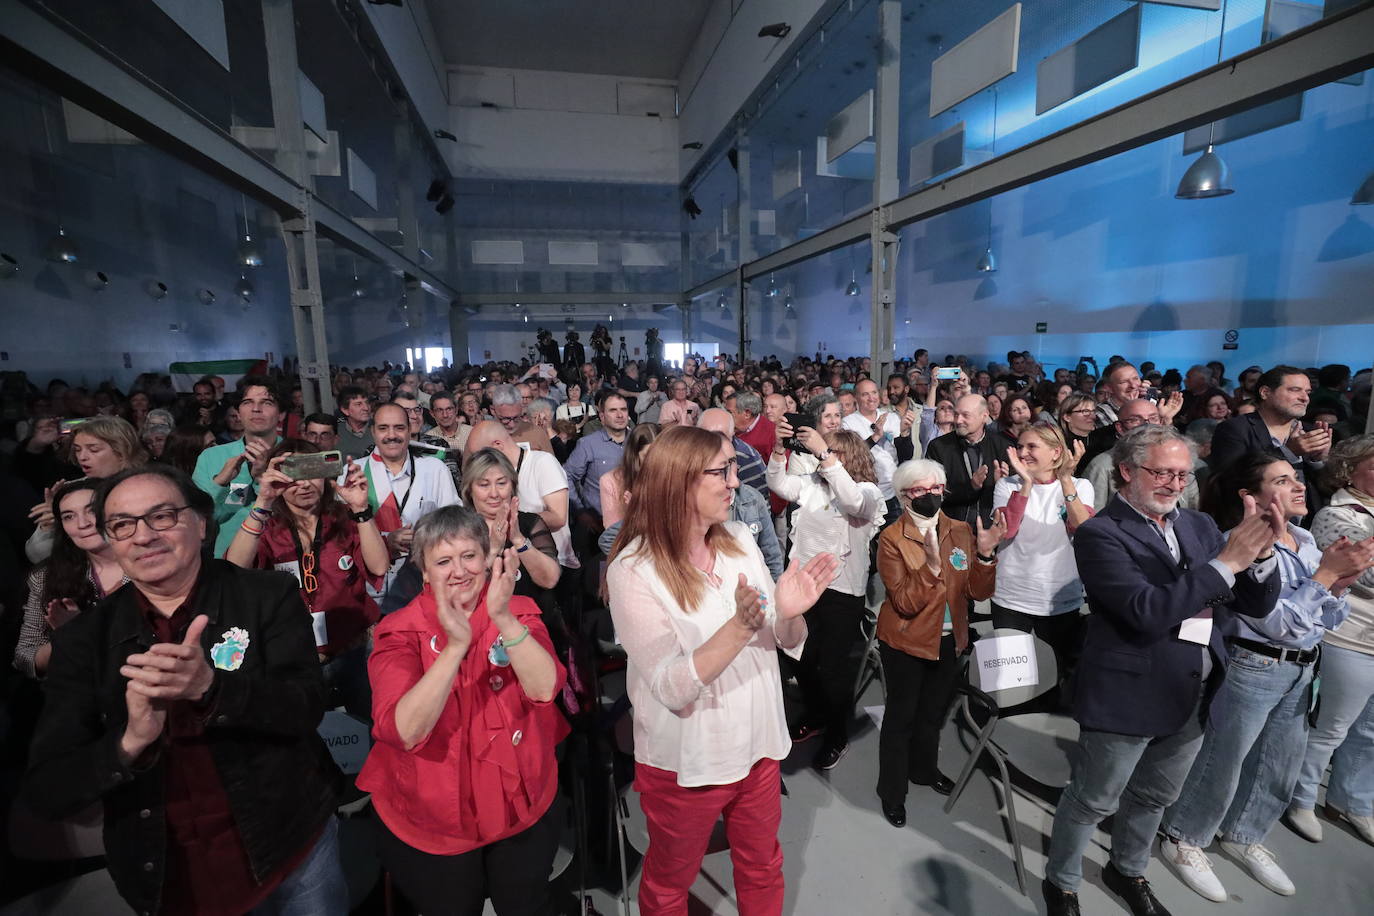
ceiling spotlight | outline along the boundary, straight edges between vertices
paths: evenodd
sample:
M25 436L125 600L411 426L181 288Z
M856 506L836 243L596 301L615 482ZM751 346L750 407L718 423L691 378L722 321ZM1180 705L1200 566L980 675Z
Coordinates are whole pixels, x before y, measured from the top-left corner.
M446 183L441 179L436 178L431 182L426 194L426 200L429 202L437 202L447 191Z
M627 302L622 302L622 309L627 310L631 309L630 308L630 304Z
M109 278L103 271L88 270L83 275L83 280L88 287L94 291L100 291L105 289L109 284Z
M768 285L764 295L770 298L775 298L778 294L779 290L772 274L770 274Z
M356 299L364 298L366 294L366 289L359 277L355 274L352 279L351 296Z
M1374 172L1371 172L1360 187L1356 191L1349 202L1353 205L1369 205L1374 204Z
M449 193L445 192L439 200L435 207L436 213L443 215L452 210L455 204L455 198Z
M202 288L196 291L197 300L202 304L206 306L213 305L216 300L216 294L211 290L207 288Z
M683 200L682 208L692 220L696 219L703 211L696 202L693 197L689 196Z
M0 279L10 279L17 275L19 271L19 263L16 258L7 253L0 252Z
M980 272L985 272L989 273L997 271L996 259L989 247L978 260L976 264L976 270Z
M784 306L786 310L791 311L794 307L794 301L793 297L789 292L784 299Z
M144 288L146 293L154 300L160 300L165 298L170 290L164 282L154 279L149 279L145 284Z
M237 264L244 268L253 269L261 266L263 262L261 251L250 235L246 233L237 247Z
M844 294L848 297L855 297L859 296L861 291L856 279L856 274L854 270L851 271L851 280L847 286Z
M718 295L717 304L716 302L718 308L723 311L727 309L728 303L725 295L723 292Z
M529 320L529 315L524 313L523 318L523 322L528 324Z
M436 129L432 132L435 138L456 142L458 138L456 135L446 130L440 129Z
M245 304L251 302L255 295L255 290L252 284L241 273L240 280L234 285L234 292Z
M699 141L694 141L683 144L681 148L685 150L699 150L703 148L703 143Z
M79 249L65 233L64 228L59 225L57 233L49 242L46 247L46 256L51 262L73 264L79 260Z
M791 32L791 26L787 23L783 22L766 25L759 30L758 37L784 38Z
M1205 151L1186 171L1179 184L1175 197L1179 199L1203 199L1228 195L1235 191L1229 187L1229 170L1224 162L1214 151L1210 142Z

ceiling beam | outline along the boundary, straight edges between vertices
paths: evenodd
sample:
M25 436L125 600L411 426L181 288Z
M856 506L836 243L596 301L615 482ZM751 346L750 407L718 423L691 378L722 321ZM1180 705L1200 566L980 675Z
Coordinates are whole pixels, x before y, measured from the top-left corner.
M677 293L605 293L511 292L483 293L461 292L455 295L453 303L455 307L478 305L500 305L513 306L516 302L522 305L586 305L611 306L627 303L633 305L677 305Z

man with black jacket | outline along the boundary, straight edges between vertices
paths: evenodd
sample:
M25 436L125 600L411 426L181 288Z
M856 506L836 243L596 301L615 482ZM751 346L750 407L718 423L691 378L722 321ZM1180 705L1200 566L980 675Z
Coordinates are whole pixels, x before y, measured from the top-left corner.
M950 517L973 525L975 516L981 517L985 525L991 523L992 504L997 462L1007 462L1007 450L1013 446L1009 439L987 427L989 417L986 399L982 395L970 394L960 397L955 406L954 431L930 440L926 457L941 464L945 468L947 477L942 511Z
M46 702L32 748L25 789L33 808L59 818L103 801L108 868L121 895L139 913L241 914L262 905L277 911L345 914L349 903L338 855L335 808L340 776L316 731L324 710L324 692L311 624L294 579L280 572L243 570L202 554L213 503L184 473L160 464L114 476L95 507L97 521L130 583L56 633L45 689Z

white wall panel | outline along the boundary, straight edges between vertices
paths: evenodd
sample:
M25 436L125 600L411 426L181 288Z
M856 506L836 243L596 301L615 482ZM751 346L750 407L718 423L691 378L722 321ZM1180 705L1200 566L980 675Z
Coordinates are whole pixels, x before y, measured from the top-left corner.
M1021 4L1016 3L932 62L929 114L933 117L1017 70Z

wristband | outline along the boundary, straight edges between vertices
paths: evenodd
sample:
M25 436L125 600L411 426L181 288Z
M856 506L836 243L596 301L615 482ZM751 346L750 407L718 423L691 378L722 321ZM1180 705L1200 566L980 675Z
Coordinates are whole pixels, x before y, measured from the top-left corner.
M516 550L517 554L527 552L530 548L530 543L528 539L519 547Z
M359 524L366 522L372 519L374 515L373 507L369 506L362 511L355 513L350 513L349 516L352 521Z
M996 558L996 552L990 556L986 556L979 553L976 554L976 558L980 561L986 563L994 562Z
M265 522L271 518L272 514L271 510L254 505L250 510L249 515L258 520Z
M503 637L499 637L498 641L503 648L508 648L516 646L530 635L530 630L527 625L523 627L521 635L512 640L508 641Z

